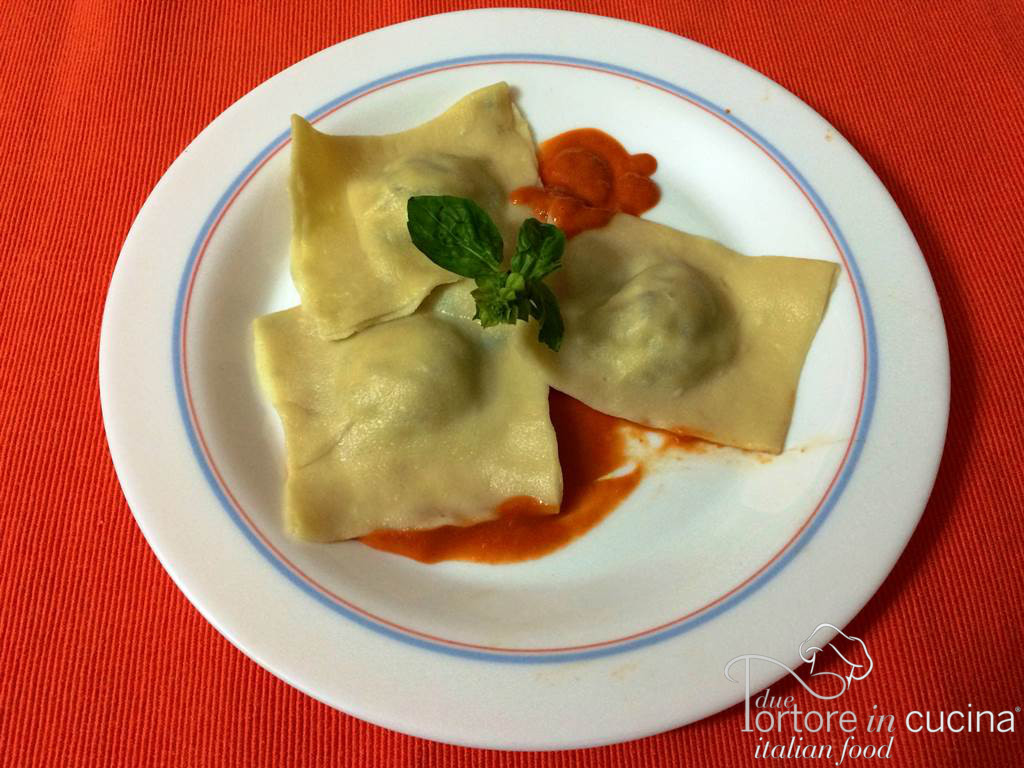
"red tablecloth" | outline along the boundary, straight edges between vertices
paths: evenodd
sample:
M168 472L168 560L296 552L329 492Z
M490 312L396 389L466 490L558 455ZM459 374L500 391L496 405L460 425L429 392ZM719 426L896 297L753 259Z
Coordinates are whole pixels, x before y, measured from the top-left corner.
M435 744L374 727L321 705L279 681L240 654L197 614L159 566L130 516L107 455L96 384L98 334L106 287L131 220L166 167L204 125L262 80L307 55L358 33L416 16L475 5L435 2L117 3L106 0L8 3L0 31L0 109L6 132L0 162L0 220L3 254L0 306L2 522L0 556L0 763L13 766L552 765L751 765L756 737L740 733L741 709L640 742L581 752L523 755L483 752ZM953 390L949 438L937 485L919 529L889 580L849 628L886 661L885 670L853 688L842 706L865 713L876 702L892 712L977 708L1001 711L1024 705L1022 660L1022 415L1024 267L1024 9L1018 0L896 4L889 2L698 3L604 0L561 7L624 17L693 38L749 64L790 89L833 123L859 149L894 195L924 251L943 302L950 343ZM1013 734L899 734L889 765L1002 766L1021 763L1023 718Z

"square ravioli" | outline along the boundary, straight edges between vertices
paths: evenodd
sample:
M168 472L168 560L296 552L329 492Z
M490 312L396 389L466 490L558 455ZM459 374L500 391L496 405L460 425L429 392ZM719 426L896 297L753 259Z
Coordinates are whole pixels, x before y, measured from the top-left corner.
M297 115L292 118L291 192L293 216L291 271L304 308L323 339L341 339L373 324L411 314L436 286L455 281L458 277L433 264L411 244L406 225L406 204L410 196L445 194L471 198L494 218L507 243L515 243L515 231L527 213L507 202L512 189L538 183L536 151L529 126L520 114L505 82L472 92L436 118L405 132L378 136L335 136L321 133Z
M284 506L287 531L300 538L319 541L350 539L381 529L426 529L448 524L466 525L495 518L502 502L515 497L532 497L556 511L561 499L562 483L556 440L548 410L548 385L543 371L535 363L536 327L523 325L483 328L472 320L471 284L462 282L439 289L414 315L374 326L340 342L322 339L304 306L259 317L254 324L256 358L261 383L281 418L285 436L287 471Z
M621 213L604 228L585 232L571 240L553 286L562 308L567 330L558 355L542 353L554 387L603 412L639 423L746 449L777 453L783 450L805 357L825 312L838 272L838 264L826 261L775 256L746 257L714 241Z

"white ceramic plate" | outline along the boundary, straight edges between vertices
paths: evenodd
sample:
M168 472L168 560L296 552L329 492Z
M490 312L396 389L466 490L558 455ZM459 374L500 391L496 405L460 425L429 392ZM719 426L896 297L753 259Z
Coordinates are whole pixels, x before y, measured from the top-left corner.
M723 676L724 663L741 653L765 654L795 666L798 644L818 623L847 623L879 586L908 540L924 507L940 457L948 409L948 359L940 308L921 254L893 201L860 157L821 117L779 86L721 54L664 32L605 18L545 11L497 10L438 15L373 32L313 55L260 86L220 115L177 159L148 198L127 239L110 286L99 349L102 404L111 453L129 504L157 556L188 598L232 643L290 684L357 717L427 738L478 746L532 748L585 746L633 738L696 720L741 700L743 689ZM252 365L250 323L255 316L296 302L288 274L288 116L306 114L330 133L389 132L416 125L476 87L503 79L512 84L539 140L578 125L604 128L633 151L656 154L663 200L648 217L718 239L741 251L830 259L843 263L841 279L805 366L787 452L770 462L724 449L665 463L603 524L571 546L540 560L506 567L451 563L428 566L351 543L315 546L287 539L278 523L283 466L279 423L258 392ZM754 669L754 687L771 683L778 669Z

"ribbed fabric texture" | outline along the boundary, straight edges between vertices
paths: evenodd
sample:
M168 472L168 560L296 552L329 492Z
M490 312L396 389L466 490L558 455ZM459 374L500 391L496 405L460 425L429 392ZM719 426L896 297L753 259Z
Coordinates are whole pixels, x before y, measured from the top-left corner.
M280 682L236 651L201 618L172 584L141 537L120 492L105 446L96 383L98 333L107 283L132 218L169 163L211 119L261 81L315 51L378 26L478 3L402 2L158 2L135 4L83 0L8 4L0 28L0 109L5 135L0 156L0 364L0 509L0 765L21 766L735 766L753 765L756 736L742 733L739 707L686 728L630 744L594 750L536 755L493 753L445 746L386 731L327 708ZM851 690L841 708L893 712L1024 707L1021 555L1024 524L1022 487L1024 246L1024 10L1019 2L670 2L601 0L542 5L623 17L685 35L748 63L794 92L832 122L866 158L897 200L926 255L943 304L949 334L953 389L949 438L937 485L919 529L890 578L849 629L866 640L884 667ZM1020 734L898 734L888 766L1005 766L1019 764L1024 748ZM802 699L798 686L782 684L775 691Z

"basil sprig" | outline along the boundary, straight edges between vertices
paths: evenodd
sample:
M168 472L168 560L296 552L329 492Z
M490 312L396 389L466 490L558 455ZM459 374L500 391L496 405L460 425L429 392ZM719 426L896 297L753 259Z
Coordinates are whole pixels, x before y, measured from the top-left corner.
M521 225L509 270L501 270L503 240L491 217L472 200L453 196L416 196L409 198L407 206L408 228L413 244L438 266L461 276L474 279L478 287L471 293L477 305L474 317L484 327L538 318L540 326L538 340L557 351L565 332L556 297L542 280L560 267L566 237L558 227L530 218Z

